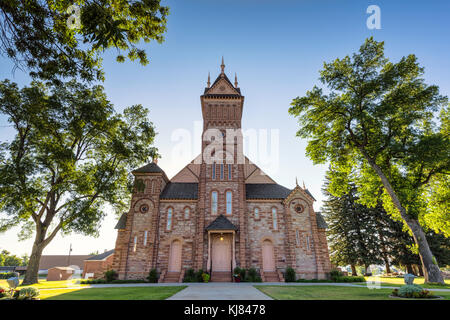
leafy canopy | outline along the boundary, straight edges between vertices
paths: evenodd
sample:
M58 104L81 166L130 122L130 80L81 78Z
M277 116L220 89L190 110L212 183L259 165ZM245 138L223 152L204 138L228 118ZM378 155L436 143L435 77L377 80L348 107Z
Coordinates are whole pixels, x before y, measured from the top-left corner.
M131 60L137 60L144 65L149 62L146 52L137 46L142 40L147 43L153 40L160 43L164 40L163 34L166 30L166 17L169 12L168 8L160 5L160 0L26 0L1 0L0 5L0 52L13 59L16 67L31 69L30 75L45 80L52 80L57 81L59 77L79 77L84 80L103 80L104 76L102 71L100 53L110 48L116 48L118 52L117 61L122 62L127 58ZM80 10L74 10L74 5Z
M359 202L373 207L377 204L375 195L383 186L371 163L379 167L386 176L396 193L409 216L416 219L425 211L426 205L425 188L433 177L440 174L448 175L450 168L450 145L448 123L447 98L440 95L438 86L425 84L423 79L424 69L418 65L416 56L412 54L402 58L396 63L390 62L384 55L384 43L369 38L351 58L347 56L325 64L320 73L320 81L329 88L327 92L316 86L302 97L295 97L288 112L297 118L300 126L296 136L308 139L307 154L315 163L330 162L332 172L329 191L336 196L348 193L349 179L356 181L360 196ZM384 190L383 205L388 212L396 217L401 218L386 190ZM441 111L440 121L436 121L437 111ZM358 174L352 177L352 171ZM434 187L433 192L440 191Z
M10 141L2 143L0 149L0 209L4 218L0 220L0 231L18 225L22 225L22 237L29 237L34 229L40 234L50 233L47 239L38 239L38 243L48 243L60 229L67 233L73 231L89 235L96 235L99 223L105 214L103 205L109 203L118 211L124 209L129 196L131 185L130 171L156 155L156 149L152 146L155 135L153 124L148 121L148 110L139 105L126 108L122 114L115 113L101 86L88 87L73 81L54 86L48 86L35 81L30 86L19 89L17 85L7 80L0 83L0 113L5 114L16 132L15 137Z

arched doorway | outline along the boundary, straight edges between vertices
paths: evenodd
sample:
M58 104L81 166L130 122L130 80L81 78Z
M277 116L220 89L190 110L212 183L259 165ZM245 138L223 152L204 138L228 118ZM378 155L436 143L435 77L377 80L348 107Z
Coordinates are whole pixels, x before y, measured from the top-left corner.
M266 272L271 272L275 271L275 265L274 248L272 243L273 242L267 239L263 241L262 246L263 271Z
M232 248L232 238L231 234L214 234L212 237L212 271L219 272L230 272L232 268L232 256L231 252Z
M182 245L180 240L174 240L171 244L170 250L169 261L168 271L171 272L180 272L181 270Z

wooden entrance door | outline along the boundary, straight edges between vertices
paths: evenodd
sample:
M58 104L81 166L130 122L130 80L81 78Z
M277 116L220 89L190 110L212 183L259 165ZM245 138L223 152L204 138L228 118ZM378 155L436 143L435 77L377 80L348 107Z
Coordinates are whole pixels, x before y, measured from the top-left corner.
M269 240L264 240L263 244L262 245L263 268L264 272L271 272L275 271L275 265L274 250L272 242Z
M222 235L218 234L212 236L212 247L211 251L212 257L212 271L221 272L225 271L230 272L231 270L232 257L231 252L232 247L231 238L232 238L230 234L226 234Z
M171 272L180 272L181 270L181 261L182 245L180 240L174 240L171 244L170 250L169 261L168 271Z

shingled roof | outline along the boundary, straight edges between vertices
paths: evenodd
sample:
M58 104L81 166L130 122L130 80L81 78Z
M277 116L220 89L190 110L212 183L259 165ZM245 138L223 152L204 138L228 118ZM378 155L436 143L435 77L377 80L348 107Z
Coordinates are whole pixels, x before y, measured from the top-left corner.
M164 173L164 171L154 162L152 162L148 164L133 171L131 172L134 173Z
M318 213L317 211L316 215L316 219L317 227L320 229L326 229L328 226L325 220L319 211Z
M306 192L315 202L316 200L313 196L308 189L304 189L305 193Z
M208 230L238 230L238 228L223 215L221 214L212 222L204 229Z
M103 260L108 257L112 254L114 253L114 249L107 251L101 254L93 256L85 260L90 260L88 261L95 260Z
M171 182L166 185L160 196L160 199L198 199L198 183L173 183Z
M127 212L126 214L126 212L122 214L117 223L115 227L115 229L125 229L126 225Z
M282 186L278 184L246 184L246 199L284 199L290 194L291 190Z

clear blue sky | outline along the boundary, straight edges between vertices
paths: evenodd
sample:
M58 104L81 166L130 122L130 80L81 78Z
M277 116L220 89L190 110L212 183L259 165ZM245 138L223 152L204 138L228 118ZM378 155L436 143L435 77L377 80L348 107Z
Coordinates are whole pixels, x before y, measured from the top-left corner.
M323 199L321 191L326 166L315 166L304 154L306 142L295 137L297 123L287 112L292 98L303 94L318 82L318 72L324 62L353 53L369 36L385 41L385 54L394 61L413 52L425 68L427 82L438 85L443 95L450 95L450 1L391 1L299 0L295 1L267 0L165 0L164 4L170 7L166 40L162 45L152 44L146 46L151 62L145 67L132 63L119 64L115 62L115 51L105 52L104 59L106 78L104 84L106 92L118 111L129 105L140 103L149 108L158 133L156 144L163 156L159 163L170 178L190 159L174 159L171 155L175 142L171 140L172 133L179 128L193 131L195 121L201 121L200 96L203 91L209 70L213 81L218 74L221 56L225 56L226 72L231 79L237 72L240 88L245 97L243 128L266 129L278 129L280 136L280 168L270 175L279 183L291 189L295 184L295 177L303 181L317 199L314 209L319 210ZM59 236L45 249L44 254L66 254L71 242L73 246L73 254L86 254L92 251L114 248L116 232L113 228L117 219L111 212L102 225L99 238L91 238L75 235L64 237ZM18 254L30 253L32 241L17 242L17 229L0 235L0 247ZM19 71L12 74L12 63L4 58L0 58L0 79L9 78L21 85L29 84L28 75ZM366 26L366 9L371 3L381 8L381 30L369 30ZM9 139L12 133L4 118L0 118L0 141ZM199 140L199 136L193 135L193 142Z

